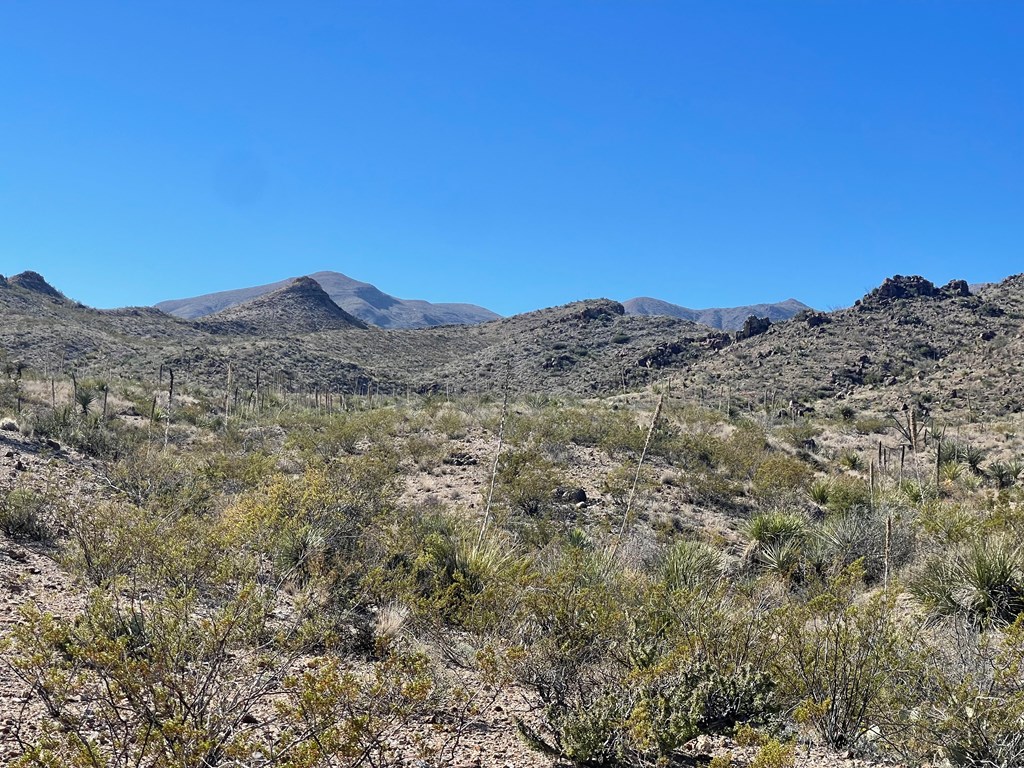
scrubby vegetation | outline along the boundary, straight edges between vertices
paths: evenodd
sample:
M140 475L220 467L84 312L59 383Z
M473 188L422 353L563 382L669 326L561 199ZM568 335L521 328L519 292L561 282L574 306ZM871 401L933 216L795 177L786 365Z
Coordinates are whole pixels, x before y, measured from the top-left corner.
M736 744L758 745L751 766L792 766L799 742L915 763L941 755L957 766L1020 766L1024 760L1024 525L1018 442L971 425L969 439L938 438L957 425L927 423L933 440L910 446L896 427L862 430L851 413L776 421L759 403L712 407L682 392L662 391L591 401L518 396L350 396L344 406L266 398L225 413L223 400L197 391L162 397L138 382L120 387L80 383L60 397L25 378L0 407L40 454L90 473L99 491L78 496L32 490L21 480L0 497L0 532L57 559L76 582L82 603L64 612L26 601L18 624L4 637L3 662L20 680L27 698L13 729L23 766L338 766L449 763L503 694L528 702L514 717L523 747L578 765L663 766L693 761L688 746L700 735L725 734Z

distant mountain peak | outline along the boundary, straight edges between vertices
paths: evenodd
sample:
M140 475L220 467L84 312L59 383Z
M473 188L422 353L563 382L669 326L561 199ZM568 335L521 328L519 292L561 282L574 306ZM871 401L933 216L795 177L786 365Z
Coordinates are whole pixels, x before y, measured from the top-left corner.
M61 299L66 298L60 292L49 284L39 273L32 271L25 271L7 279L6 284L51 297Z
M759 304L725 308L691 309L662 300L648 297L638 297L622 303L626 313L632 315L661 315L688 320L722 330L737 331L742 329L748 317L764 317L773 322L779 322L790 318L801 312L812 308L793 298L780 302Z
M317 282L336 304L350 314L367 323L384 328L419 328L451 324L474 324L496 319L500 316L482 307L469 304L433 303L420 300L404 300L384 293L371 284L355 280L337 272L321 271L304 278ZM270 284L209 294L187 299L165 301L155 305L163 312L187 319L196 319L210 315L258 296L270 293L292 283L293 278Z
M215 328L219 326L234 330L241 328L251 331L259 331L286 334L357 328L366 330L367 324L347 312L336 304L318 282L309 277L300 277L275 290L222 310L205 318L201 321Z

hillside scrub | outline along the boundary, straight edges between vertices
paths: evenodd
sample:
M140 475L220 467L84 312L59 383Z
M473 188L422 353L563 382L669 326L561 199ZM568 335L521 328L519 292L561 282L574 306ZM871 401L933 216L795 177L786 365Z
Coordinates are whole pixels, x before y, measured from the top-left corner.
M502 726L533 759L626 766L686 764L701 734L762 743L761 765L796 760L785 745L797 738L839 750L915 762L940 753L954 765L1019 766L1024 708L1024 576L1020 554L1022 490L1004 467L1021 446L992 440L966 483L941 474L943 443L911 453L904 466L843 458L872 456L879 434L861 435L843 419L770 421L755 407L736 415L671 396L625 396L598 401L513 397L499 450L500 405L491 397L352 397L336 413L303 403L230 414L200 391L156 414L131 415L115 384L109 414L46 404L47 392L26 401L18 451L49 450L0 497L0 529L7 540L54 557L82 602L63 611L25 598L18 623L3 636L3 663L27 698L11 732L17 763L26 766L341 766L451 763L470 733L493 728L501 695L526 702ZM76 495L47 493L44 479L55 467L89 480ZM495 465L491 523L480 525ZM139 402L159 396L138 382L129 385ZM898 450L900 437L893 430L883 448Z

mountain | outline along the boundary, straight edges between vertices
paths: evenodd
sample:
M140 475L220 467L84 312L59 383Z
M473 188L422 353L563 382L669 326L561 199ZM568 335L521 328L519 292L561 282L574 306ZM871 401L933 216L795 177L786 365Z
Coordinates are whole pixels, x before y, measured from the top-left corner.
M275 335L296 334L353 328L367 329L367 324L339 307L316 281L309 277L299 277L280 288L202 318L202 324L222 332L229 329L234 332L258 335Z
M321 271L308 276L318 283L336 304L347 312L365 322L383 328L421 328L452 324L474 324L498 318L497 314L476 305L457 303L432 303L421 300L404 300L384 293L371 284L358 281L337 272ZM203 295L191 298L164 301L155 305L158 309L180 318L193 319L204 317L287 286L291 283L291 278L276 283Z
M657 299L645 297L637 297L622 303L628 315L668 316L688 320L719 329L734 331L742 328L748 316L767 317L774 323L789 319L800 312L812 308L795 299L790 299L776 303L767 303L727 308L692 309Z

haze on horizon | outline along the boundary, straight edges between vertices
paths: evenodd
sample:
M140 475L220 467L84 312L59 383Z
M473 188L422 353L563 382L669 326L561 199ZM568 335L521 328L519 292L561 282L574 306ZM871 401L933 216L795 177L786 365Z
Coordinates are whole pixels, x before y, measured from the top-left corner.
M506 315L583 298L648 296L695 308L797 299L820 308L848 305L888 275L920 273L939 284L956 277L979 283L1019 272L1024 230L1024 100L1023 5L940 2L729 3L527 2L508 4L410 2L294 3L4 4L0 11L0 274L34 270L72 297L94 306L140 304L266 283L323 270L336 270L397 296L440 302L472 302Z

